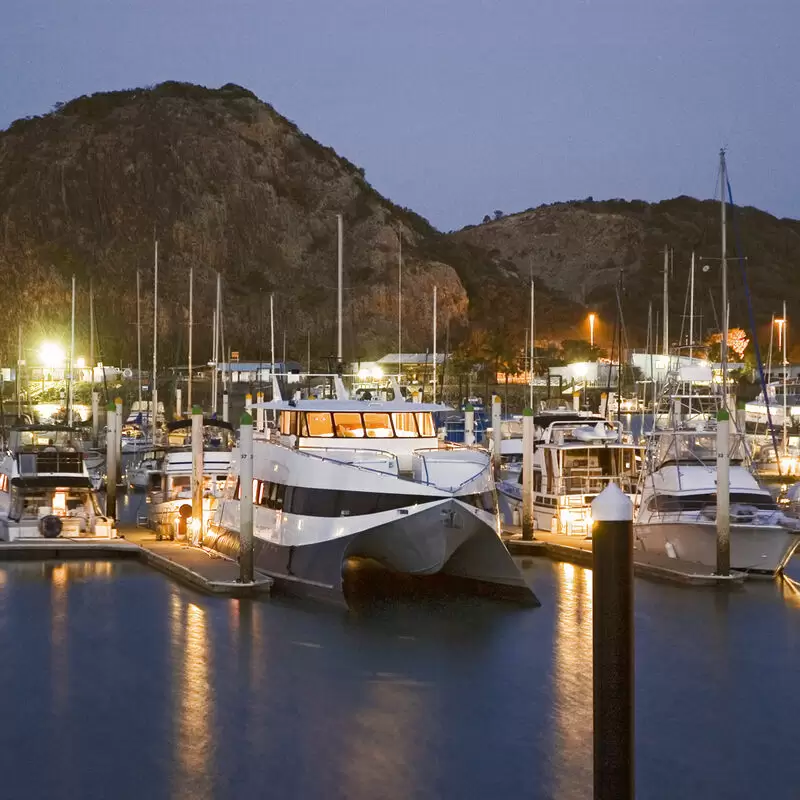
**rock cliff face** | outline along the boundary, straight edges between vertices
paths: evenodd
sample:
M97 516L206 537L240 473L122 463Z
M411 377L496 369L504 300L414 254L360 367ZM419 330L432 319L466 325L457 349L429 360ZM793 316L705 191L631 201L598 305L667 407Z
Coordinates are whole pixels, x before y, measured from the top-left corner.
M0 272L5 288L7 317L0 343L5 358L16 352L17 322L30 346L51 335L66 341L69 319L69 284L74 273L78 281L78 348L88 352L88 285L92 280L101 351L108 361L135 359L136 271L141 271L145 353L152 337L153 238L159 242L159 347L165 364L185 361L190 267L195 275L196 351L202 361L209 355L216 271L223 275L225 343L250 358L269 357L269 293L274 292L279 353L286 330L288 355L305 356L308 333L317 359L335 352L337 213L343 214L345 227L345 356L375 357L396 346L398 235L403 235L405 347L420 351L429 346L432 284L438 284L440 312L457 326L467 325L469 299L454 267L437 259L434 246L428 258L418 254L420 240L442 238L421 217L391 204L368 185L361 170L322 146L245 89L230 84L217 90L170 82L150 89L106 93L78 98L41 117L17 121L0 135Z
M653 204L636 201L579 201L539 207L467 228L450 235L453 240L483 249L498 268L526 277L532 269L537 281L588 309L598 311L606 324L616 316L615 288L621 276L624 317L631 344L644 345L648 303L653 300L654 315L661 310L665 245L671 249L669 279L671 341L678 342L682 323L688 332L688 312L684 308L692 252L696 252L696 313L704 331L717 327L720 292L719 263L721 234L719 202L682 197ZM730 285L731 325L750 329L738 254L746 256L746 270L758 324L768 324L772 313L780 315L782 299L788 299L790 318L800 315L800 285L797 280L800 257L800 221L776 218L751 207L737 208L729 216L728 248Z

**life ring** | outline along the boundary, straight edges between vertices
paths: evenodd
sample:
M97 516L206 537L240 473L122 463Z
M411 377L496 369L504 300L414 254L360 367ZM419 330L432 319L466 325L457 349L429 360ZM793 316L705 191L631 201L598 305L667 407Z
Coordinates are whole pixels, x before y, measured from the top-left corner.
M61 534L63 526L62 520L58 516L52 515L46 515L40 521L40 528L42 535L46 538L56 538Z

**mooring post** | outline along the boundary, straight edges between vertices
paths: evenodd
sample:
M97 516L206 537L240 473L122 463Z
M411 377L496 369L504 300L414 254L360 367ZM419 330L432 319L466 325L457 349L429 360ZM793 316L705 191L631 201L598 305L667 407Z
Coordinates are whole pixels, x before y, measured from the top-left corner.
M117 477L119 482L121 481L122 461L122 443L121 439L122 435L123 417L123 402L121 397L115 397L115 404L116 419L115 428L115 437L117 453L117 462L118 472Z
M259 407L257 410L257 430L262 433L266 430L266 409ZM264 391L258 391L256 397L257 403L260 404L264 402Z
M115 403L108 403L107 408L106 441L106 516L115 520L117 513L117 478L118 466L116 441L117 415Z
M92 412L93 445L97 448L99 441L99 401L100 397L99 392L93 390L91 394Z
M223 394L223 398L222 417L224 422L229 422L229 395L226 390Z
M471 404L467 403L464 416L465 421L464 438L464 444L467 446L471 446L475 444L474 423L474 409Z
M495 476L499 477L501 464L502 419L502 402L499 395L493 395L492 400L492 431L493 453L493 459L495 471Z
M628 496L615 484L611 483L591 503L593 521L593 576L592 580L593 638L594 800L634 800L634 665L633 592L633 506Z
M192 409L192 479L191 483L192 509L192 519L190 540L192 544L201 544L203 532L203 500L204 456L203 429L203 412L201 406L195 405Z
M534 538L533 487L534 424L533 410L526 407L523 411L523 455L522 468L523 472L522 511L522 539L531 542Z
M240 582L245 583L252 583L254 578L253 529L253 423L252 418L246 411L241 417L239 455L240 453L240 467L239 471L241 492L240 506Z
M717 455L716 528L716 573L721 576L728 576L730 572L730 479L729 475L730 459L730 422L728 410L722 409L717 414L717 439L716 443Z
M176 406L175 411L175 415L176 419L181 419L183 410L182 405L182 390L180 387L176 387L175 394L175 404Z

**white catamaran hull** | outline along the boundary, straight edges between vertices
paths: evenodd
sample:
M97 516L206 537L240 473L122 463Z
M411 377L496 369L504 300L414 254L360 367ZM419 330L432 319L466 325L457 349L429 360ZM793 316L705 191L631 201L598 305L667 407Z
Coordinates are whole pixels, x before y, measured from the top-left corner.
M417 576L447 576L493 595L510 598L531 604L539 604L496 532L494 515L453 498L446 497L403 508L348 518L304 517L256 507L255 555L256 567L287 587L298 583L311 593L337 599L343 598L343 568L348 558L370 558L394 572ZM205 543L233 557L238 556L238 501L225 501L220 524L210 526L205 536ZM307 535L305 544L289 545L278 532L281 527L292 528L300 522ZM319 541L308 541L313 538L317 528Z
M731 569L769 576L773 576L784 567L796 548L800 539L796 533L776 525L762 525L732 524L730 531L730 563ZM634 525L634 537L644 551L664 553L686 561L712 566L716 566L716 523L708 522L643 523Z

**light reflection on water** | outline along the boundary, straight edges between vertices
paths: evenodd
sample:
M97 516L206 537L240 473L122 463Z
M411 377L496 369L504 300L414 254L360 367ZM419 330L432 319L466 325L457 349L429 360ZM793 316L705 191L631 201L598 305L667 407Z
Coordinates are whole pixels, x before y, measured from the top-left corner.
M294 797L311 798L553 798L573 800L591 795L592 731L592 572L583 568L532 558L526 567L544 607L523 611L480 601L393 600L349 614L295 601L250 602L199 596L134 563L0 564L0 679L5 690L0 727L0 761L5 797L156 798ZM800 764L796 758L797 668L800 657L800 572L793 562L788 579L721 593L636 581L637 673L637 782L639 797L798 797ZM19 768L36 762L47 769Z

